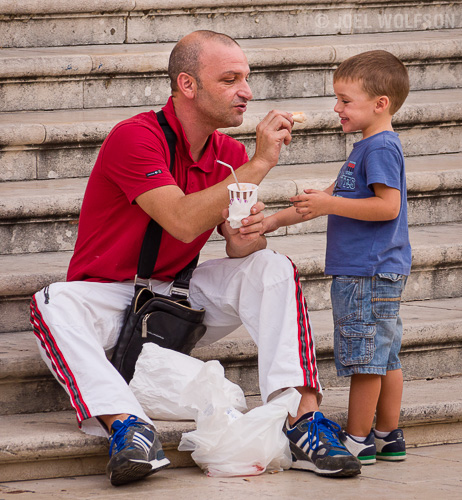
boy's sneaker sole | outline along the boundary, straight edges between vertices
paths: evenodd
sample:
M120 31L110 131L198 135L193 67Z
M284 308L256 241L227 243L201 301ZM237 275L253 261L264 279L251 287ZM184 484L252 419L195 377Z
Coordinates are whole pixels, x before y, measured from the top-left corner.
M372 456L359 456L357 457L363 465L371 465L376 463L376 458L378 458L374 455L370 455Z
M402 461L406 459L406 452L404 451L405 452L393 453L377 453L377 460L390 461Z
M166 458L159 460L145 461L141 460L131 459L120 465L117 469L113 469L110 474L110 481L113 486L118 486L138 480L151 475L167 467L171 462Z
M319 468L311 461L304 459L304 456L297 459L297 455L304 455L296 445L290 442L290 450L291 448L293 462L291 468L294 469L314 472L318 475L328 477L350 477L361 473L360 464L358 464L357 460L352 460L351 463L344 464L341 468L335 470L323 469Z

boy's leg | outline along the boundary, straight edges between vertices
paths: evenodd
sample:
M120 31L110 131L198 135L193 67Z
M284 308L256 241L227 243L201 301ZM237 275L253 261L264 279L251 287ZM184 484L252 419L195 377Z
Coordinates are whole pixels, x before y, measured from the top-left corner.
M381 385L380 394L377 405L376 418L376 431L389 432L398 429L401 406L403 387L403 376L401 368L396 370L387 371L386 376L381 377Z
M351 376L349 398L347 431L349 435L360 437L366 437L370 434L377 405L381 391L381 384L382 378L380 375L362 374L355 374Z
M377 459L391 461L400 461L406 459L406 449L403 431L398 428L399 422L401 404L403 385L403 375L401 369L388 370L386 376L382 377L382 386L377 407L376 422L376 427L374 433L377 452Z
M382 393L382 384L389 372L399 370L401 366L398 355L401 343L402 325L398 314L401 296L406 277L390 273L375 276L371 278L346 276L334 277L332 285L332 298L335 328L334 347L338 375L351 376L349 411L347 433L342 433L341 439L348 449L365 463L375 463L376 447L374 434L371 430L374 415ZM400 391L394 391L385 380L382 405L383 418L389 418L390 413L399 417ZM394 398L392 404L388 397ZM402 388L402 381L398 386Z

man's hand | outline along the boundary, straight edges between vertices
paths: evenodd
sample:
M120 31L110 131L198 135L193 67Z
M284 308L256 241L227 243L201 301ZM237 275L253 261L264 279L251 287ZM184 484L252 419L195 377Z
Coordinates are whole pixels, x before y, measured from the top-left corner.
M332 196L324 191L322 191L311 189L305 189L304 193L291 198L290 200L293 204L297 213L301 215L303 220L310 220L325 215L329 215L332 201Z
M232 229L227 219L230 210L226 209L221 213L225 221L221 226L221 231L227 242L226 251L228 256L234 258L244 257L256 251L266 248L266 238L262 235L263 227L262 223L264 216L262 212L265 207L262 202L257 202L251 209L251 214L242 220L242 227L238 229Z
M256 128L256 149L252 161L256 161L264 163L266 167L272 168L278 163L280 152L283 144L288 145L292 138L291 133L294 122L291 113L281 111L273 110L266 115Z
M274 215L266 217L262 220L262 228L261 235L276 231L279 227L277 223L276 217L277 216Z

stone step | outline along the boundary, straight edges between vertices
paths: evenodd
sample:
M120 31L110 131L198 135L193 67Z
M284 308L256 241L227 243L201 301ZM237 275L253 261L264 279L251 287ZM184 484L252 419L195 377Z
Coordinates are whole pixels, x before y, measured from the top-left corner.
M462 376L462 298L404 302L401 309L404 326L403 341L401 355L405 380ZM33 332L0 333L0 415L6 415L71 410L67 395L55 380L41 359ZM257 362L257 348L243 326L230 335L214 344L193 350L192 355L204 361L218 359L225 368L227 378L240 385L247 396L259 394ZM333 328L331 310L311 311L310 319L315 338L318 366L322 385L328 387L340 387L348 384L348 378L337 378L333 360Z
M460 237L462 233L462 223L450 223L442 225L416 226L410 228L411 243L413 247L413 267L404 296L405 301L458 297L462 296L462 241ZM24 331L29 329L29 303L31 295L48 284L65 279L71 252L51 252L45 253L0 256L0 332ZM270 238L267 246L290 257L298 267L309 310L329 309L330 305L330 278L324 275L325 233L313 233L302 235L293 234L289 237L279 236ZM209 241L201 255L202 260L225 257L224 241Z
M209 29L230 34L237 38L261 38L360 33L374 33L462 28L462 19L460 15L460 1L443 1L427 0L422 2L399 0L352 0L346 4L336 1L294 0L288 3L277 0L179 0L105 0L96 4L88 0L62 0L58 2L51 0L21 0L4 0L0 6L0 38L4 47L25 47L106 44L122 44L175 41L187 33L197 29Z
M167 74L168 58L174 43L152 43L147 44L83 46L54 48L3 49L0 54L0 112L16 111L148 106L157 106L165 103L170 95L170 86ZM239 41L247 56L252 70L249 82L256 100L333 95L332 74L337 65L350 56L368 50L379 49L391 51L408 66L412 90L456 88L461 86L462 56L462 29L408 32L395 33L391 39L389 33L336 36L285 38L250 39Z
M99 474L104 473L108 458L108 444L105 438L86 435L78 431L73 412L56 412L4 416L0 429L0 481L27 480L34 479ZM406 444L408 448L433 444L457 443L462 441L462 401L460 389L461 377L413 381L405 381L400 423L405 432ZM189 432L195 428L194 421L173 422L155 421L167 456L172 462L171 467L182 467L194 464L188 452L178 452L177 448L183 432ZM333 388L326 390L321 409L326 416L344 425L346 421L348 392L347 388ZM261 404L258 398L248 398L248 405L250 409Z
M72 250L76 239L79 213L87 178L8 182L0 184L0 254L13 254ZM462 221L462 153L417 157L409 157L406 162L408 193L408 208L410 225L432 224ZM320 164L279 166L273 169L260 185L259 197L266 205L268 214L290 205L288 199L308 187L323 189L333 182L342 163L338 162ZM289 234L300 234L325 230L326 217L278 231L276 235ZM211 239L220 239L215 232Z
M124 119L151 109L143 107L124 108L5 113L0 113L0 151L3 165L0 174L0 180L25 180L88 176L98 153L101 143L115 124ZM297 124L293 131L293 139L289 147L282 149L279 164L301 164L344 160L355 142L361 138L359 134L342 134L337 114L333 110L335 101L331 96L280 100L251 101L242 126L223 130L244 143L250 156L253 155L255 144L255 127L270 109L299 110L306 112L308 119L302 124ZM405 155L414 156L462 152L462 89L447 89L445 90L413 91L394 119L395 130L399 132Z

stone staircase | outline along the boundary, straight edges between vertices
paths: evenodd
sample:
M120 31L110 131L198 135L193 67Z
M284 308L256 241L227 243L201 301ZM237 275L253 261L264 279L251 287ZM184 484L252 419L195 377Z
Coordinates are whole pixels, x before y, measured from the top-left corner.
M51 282L64 280L76 235L79 212L86 181L103 139L118 121L148 109L158 110L170 95L166 71L169 52L178 38L195 29L212 29L236 36L249 58L254 96L241 127L225 131L244 143L252 155L255 126L269 109L304 110L309 120L295 128L291 145L282 152L279 164L261 184L260 195L270 213L286 206L288 199L306 187L322 188L330 184L359 135L343 135L333 108L332 73L343 59L365 50L385 49L399 56L409 68L412 92L394 122L407 158L409 213L413 266L401 310L405 327L402 358L406 382L401 419L409 446L462 441L462 87L462 1L353 0L349 2L302 0L125 0L3 1L0 8L0 170L0 481L103 473L107 458L107 441L78 432L68 400L41 360L28 321L28 305L32 293ZM345 423L349 381L337 378L333 364L332 327L329 299L329 278L324 276L325 217L279 231L269 239L269 246L291 257L299 269L314 328L319 368L326 391L322 410L329 417ZM242 385L251 408L259 403L256 347L242 328L216 344L193 351L202 360L218 359L225 365L228 378ZM192 422L158 422L164 446L174 466L191 465L190 455L176 451L181 433L192 428ZM215 233L201 255L202 260L224 256L224 244Z

